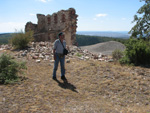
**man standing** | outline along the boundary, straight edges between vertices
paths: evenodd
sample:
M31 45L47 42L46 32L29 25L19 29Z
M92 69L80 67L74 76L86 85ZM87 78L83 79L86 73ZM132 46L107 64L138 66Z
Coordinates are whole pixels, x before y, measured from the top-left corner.
M54 61L53 78L52 76L53 80L57 80L56 75L56 70L57 72L59 62L60 62L61 70L61 78L62 80L66 80L65 75L65 55L63 55L64 46L66 49L66 41L64 39L64 33L62 32L61 31L58 35L59 39L55 40L54 44L54 48L53 51L55 63Z

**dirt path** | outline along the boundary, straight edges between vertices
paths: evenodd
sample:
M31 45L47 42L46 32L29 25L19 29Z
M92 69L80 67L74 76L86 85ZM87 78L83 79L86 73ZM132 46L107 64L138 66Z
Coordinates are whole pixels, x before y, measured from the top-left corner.
M150 78L150 69L143 68L137 67L128 67L117 65L110 63L100 62L89 60L90 61L85 61L74 58L72 58L69 63L66 64L66 75L68 82L63 82L60 78L60 69L58 69L57 74L58 81L52 80L53 63L45 61L40 62L42 63L37 63L33 60L28 61L27 64L28 69L25 74L26 80L24 80L20 83L12 85L0 85L0 113L8 113L6 112L15 113L63 113L61 112L68 113L118 113L122 112L125 113L129 112L136 113L144 113L150 112L150 84L149 86Z

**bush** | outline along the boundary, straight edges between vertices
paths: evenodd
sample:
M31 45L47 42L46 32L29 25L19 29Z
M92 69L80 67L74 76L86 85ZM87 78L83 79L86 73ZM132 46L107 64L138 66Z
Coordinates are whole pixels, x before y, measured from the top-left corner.
M120 50L116 49L116 50L112 52L112 56L115 61L117 61L123 57L123 52Z
M0 58L0 83L5 84L5 83L9 83L15 81L19 80L18 79L18 73L22 73L24 71L21 69L26 69L25 62L23 62L19 63L14 60L11 56L6 54L2 54Z
M29 42L31 42L33 39L33 32L31 31L24 33L22 31L18 33L15 33L15 34L11 40L10 41L10 42L12 45L13 46L17 49L24 49L28 46Z
M122 60L124 63L125 61L129 64L133 64L132 63L135 65L141 65L150 64L150 58L149 60L150 56L150 42L147 42L142 39L130 39L126 46L126 49L124 58Z
M126 56L123 57L119 60L120 64L129 64L129 62L130 62L128 57Z

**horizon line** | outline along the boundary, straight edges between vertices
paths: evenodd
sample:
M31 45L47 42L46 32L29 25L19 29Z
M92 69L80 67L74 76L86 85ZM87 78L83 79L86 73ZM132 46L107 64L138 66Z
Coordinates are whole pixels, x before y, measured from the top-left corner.
M109 31L104 30L106 31L94 30L96 31L92 30L80 30L75 32L130 32L128 31L114 31L108 30ZM15 32L0 32L0 34L11 33L17 33Z

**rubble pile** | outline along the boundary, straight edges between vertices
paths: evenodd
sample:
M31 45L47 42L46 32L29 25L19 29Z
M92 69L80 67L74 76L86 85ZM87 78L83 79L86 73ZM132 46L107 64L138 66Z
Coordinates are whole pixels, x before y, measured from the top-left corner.
M2 45L0 45L0 50L9 50L13 47L11 45L7 45L6 43L6 45L4 44Z
M47 60L47 61L49 60L50 62L54 62L53 57L53 43L49 42L32 42L29 47L29 48L15 52L15 55L14 56L18 58L26 58L28 60L34 59L35 61L39 63L43 60ZM72 58L77 58L81 60L89 60L91 59L101 61L112 61L114 60L110 57L105 55L99 54L94 54L85 49L85 50L80 48L80 47L69 45L68 47L69 53L70 54L66 55L66 59L69 59L67 60L65 61L68 62L70 61L68 60ZM10 50L13 48L9 45L2 45L0 48L0 50Z

